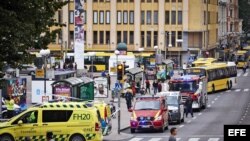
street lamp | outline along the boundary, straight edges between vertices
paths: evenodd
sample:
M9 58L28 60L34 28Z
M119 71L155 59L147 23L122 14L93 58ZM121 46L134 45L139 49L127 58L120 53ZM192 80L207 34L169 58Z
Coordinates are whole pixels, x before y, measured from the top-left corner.
M94 58L93 58L96 54L96 52L88 52L88 54L91 58L91 76L93 79L93 67L94 69L93 62Z
M140 53L140 59L144 60L143 59L141 54L144 50L145 49L141 47L141 48L138 49L138 50ZM144 71L143 69L142 76L142 87L144 87ZM142 60L142 62L143 62L143 61ZM145 69L145 66L144 67Z
M171 48L172 47L172 43L170 39L172 39L172 32L170 32L172 31L168 32L169 36L169 42L168 47ZM171 51L169 51L170 59L171 57Z
M157 52L158 46L154 46L155 52L155 76L157 73Z
M120 51L119 50L115 50L114 52L116 56L116 67L115 65L116 69L116 72L118 72L117 65L118 67L118 56L120 53ZM120 121L121 123L120 119L121 120L120 116L121 116L120 110L118 110L118 134L120 134ZM120 93L118 93L118 109L120 109ZM118 78L118 74L117 77L117 82L119 82Z
M181 67L180 60L180 49L178 52L178 64L179 66L178 71L178 75L180 72L180 65ZM182 43L183 41L183 39L177 39L176 42L178 43Z
M46 77L47 63L47 58L48 58L50 54L50 50L48 49L44 50L43 48L41 51L40 49L40 54L44 59L44 68L43 66L44 72L44 96L46 96Z

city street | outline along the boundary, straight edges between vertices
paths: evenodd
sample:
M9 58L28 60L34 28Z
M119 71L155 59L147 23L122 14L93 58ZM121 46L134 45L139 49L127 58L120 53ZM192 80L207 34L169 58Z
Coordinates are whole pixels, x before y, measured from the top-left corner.
M178 125L170 125L169 128L173 127L177 127L178 131L177 136L177 141L223 141L223 131L224 125L233 124L249 123L245 117L250 117L247 114L246 110L248 110L250 97L249 88L249 76L248 71L244 74L242 74L242 70L238 70L238 84L230 90L218 92L214 94L209 94L209 101L207 109L203 110L200 112L195 112L193 119L189 114L189 118L185 118L185 123ZM136 132L134 137L128 140L131 141L154 141L167 140L170 135L169 130L166 130L164 133L154 132L153 133L149 132ZM122 132L130 134L130 128ZM122 122L127 122L126 120Z

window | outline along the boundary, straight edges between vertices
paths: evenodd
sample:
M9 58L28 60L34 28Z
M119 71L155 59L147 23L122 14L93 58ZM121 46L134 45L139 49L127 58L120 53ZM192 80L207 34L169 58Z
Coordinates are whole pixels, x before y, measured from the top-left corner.
M93 23L96 24L98 23L98 11L94 11L93 14L94 12L93 16L94 15L93 19Z
M141 0L141 2L145 2L145 0Z
M230 14L229 16L232 18L233 14L233 10L231 8L230 11L229 15Z
M208 12L208 18L207 16L208 20L208 24L212 23L211 22L210 19L210 14L212 13Z
M100 39L99 43L101 44L104 44L104 31L100 31L99 36L99 41Z
M165 44L166 42L165 46L168 47L169 43L169 31L165 31Z
M144 24L145 22L145 12L143 11L141 11L141 24Z
M50 122L67 122L71 116L73 112L72 110L43 110L42 113L42 121L43 123Z
M129 33L129 44L134 44L134 33L135 32L131 31Z
M178 11L178 24L181 25L182 23L182 11Z
M178 31L177 35L178 33L178 38L176 39L182 39L182 31ZM180 47L182 46L182 43L180 42L178 42L177 46Z
M182 2L182 0L178 0L178 2Z
M128 12L127 11L123 11L123 23L126 24L128 23Z
M148 3L151 3L153 1L151 0L147 0Z
M151 47L151 31L147 31L147 47Z
M121 22L122 18L122 14L121 11L117 11L117 24L121 24L122 20Z
M204 14L203 18L204 16L204 25L206 25L206 11L204 11L203 16Z
M230 32L233 32L233 24L231 22L230 27Z
M106 44L110 44L110 31L106 31Z
M141 46L144 47L145 45L144 46L145 39L144 35L145 37L144 32L145 31L141 31Z
M98 32L97 31L93 31L93 43L96 44L98 43Z
M117 43L120 43L121 41L121 31L117 31Z
M106 11L106 24L110 24L110 11Z
M123 0L117 0L117 2L121 2Z
M58 13L58 22L61 23L62 23L62 10L59 10Z
M31 111L29 112L28 112L23 115L12 123L12 126L14 124L18 124L18 120L19 122L21 120L24 124L28 123L26 124L33 123L37 123L38 115L38 111Z
M130 24L134 24L134 11L130 11L129 18L129 22Z
M74 39L74 31L70 31L70 40L73 41Z
M172 0L172 2L176 2L176 0Z
M158 45L158 32L156 31L154 31L154 46Z
M123 31L123 42L127 44L127 31Z
M158 3L158 0L154 0L155 3Z
M123 2L128 2L128 0L123 0Z
M176 24L176 11L171 11L172 16L171 14L172 17L171 18L171 24Z
M100 24L103 24L104 22L104 11L100 11L99 13L100 13L99 17L100 15Z
M72 24L74 23L74 11L69 11L70 13L69 12L70 18L69 19L69 23Z
M104 0L100 0L99 2L104 2Z
M147 21L146 19L147 24L151 24L151 11L147 11Z
M93 2L98 2L98 0L93 0Z
M165 2L169 2L169 0L165 0Z
M171 42L173 47L177 46L175 45L176 41L176 32L174 31L172 31L172 36L171 34L172 39Z
M154 24L158 24L158 11L154 11Z
M130 0L131 3L135 1L134 0Z
M169 11L165 11L165 24L169 24L170 20L169 16L170 14L170 12Z

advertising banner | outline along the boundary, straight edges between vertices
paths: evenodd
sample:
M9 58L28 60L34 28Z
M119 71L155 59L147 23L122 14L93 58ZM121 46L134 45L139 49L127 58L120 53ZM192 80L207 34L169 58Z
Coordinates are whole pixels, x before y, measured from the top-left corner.
M105 77L98 77L94 79L95 84L94 87L95 88L94 91L95 96L93 97L98 98L108 98L108 91L107 82L107 78Z
M89 100L94 100L94 84L92 81L91 83L87 83L81 86L80 87L80 99Z
M54 86L53 91L54 89L54 94L59 96L70 97L71 97L71 88L68 84L64 83L61 83L61 84ZM56 97L53 99L58 99L61 97Z
M84 69L84 26L85 20L84 22L85 17L84 10L84 0L74 0L75 4L74 19L75 26L74 27L74 56L76 64L78 69Z

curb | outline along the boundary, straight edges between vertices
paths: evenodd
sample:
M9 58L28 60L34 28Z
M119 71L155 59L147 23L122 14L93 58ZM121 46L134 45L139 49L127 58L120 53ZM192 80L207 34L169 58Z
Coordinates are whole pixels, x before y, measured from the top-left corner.
M125 127L119 130L122 131L126 130L130 128L130 126L126 126L128 127Z

